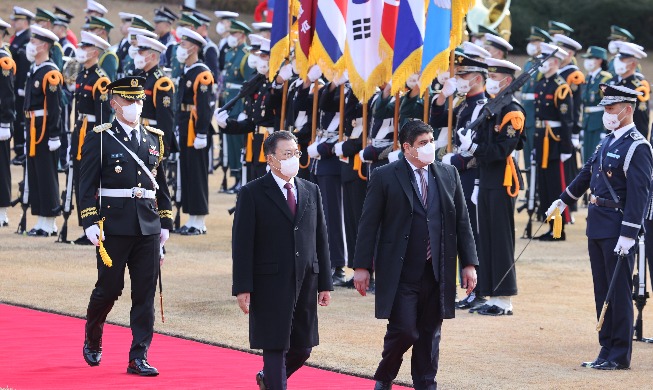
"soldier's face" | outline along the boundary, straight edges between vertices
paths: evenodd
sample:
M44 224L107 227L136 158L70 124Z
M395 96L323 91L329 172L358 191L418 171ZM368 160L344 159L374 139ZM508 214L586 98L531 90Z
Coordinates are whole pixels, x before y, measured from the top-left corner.
M131 27L132 21L130 20L128 21L123 21L121 25L120 30L122 35L127 35L128 33L128 28Z
M37 25L45 29L51 30L52 29L52 25L51 22L43 20L40 20L36 22L36 26Z

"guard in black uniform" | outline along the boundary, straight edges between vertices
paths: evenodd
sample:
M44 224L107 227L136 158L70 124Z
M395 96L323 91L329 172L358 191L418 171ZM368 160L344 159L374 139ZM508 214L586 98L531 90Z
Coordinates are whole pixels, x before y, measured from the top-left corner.
M14 103L15 98L14 93L14 82L16 70L16 65L12 58L8 47L4 42L4 38L7 34L7 30L11 25L0 19L0 227L8 226L8 219L6 211L11 202L11 173L10 166L11 162L10 151L10 139L15 118Z
M161 162L163 155L163 132L152 127L139 125L140 108L145 96L142 78L131 77L118 80L107 87L113 93L111 103L116 113L116 119L112 122L99 125L89 132L83 147L80 185L82 197L82 219L87 237L97 246L97 258L98 280L91 295L87 311L83 357L90 366L97 366L101 363L103 328L106 318L124 288L124 267L129 266L131 284L131 300L130 325L133 337L129 355L128 373L149 376L158 375L158 371L147 363L147 353L153 336L154 316L154 300L158 275L160 268L160 253L172 227L172 212L164 168Z
M129 29L132 25L134 18L141 16L139 15L123 12L119 12L119 16L121 20L120 31L122 38L119 43L115 47L115 51L118 61L117 78L122 78L127 75L128 67L124 66L132 62L132 60L129 55L130 42Z
M546 56L558 49L555 55L547 60L539 69L543 76L535 86L535 126L534 145L537 168L537 191L541 204L545 205L557 199L558 193L566 187L566 178L563 163L572 156L573 147L571 137L574 128L573 119L573 103L571 89L564 79L557 73L560 63L568 54L562 49L552 44L540 43L541 56ZM535 238L545 241L553 241L553 223L552 221L550 231ZM565 240L564 224L570 221L568 210L563 217L563 230L560 240ZM542 207L538 212L540 218L545 218L544 211Z
M605 106L604 123L611 133L602 140L579 174L560 196L561 200L555 200L546 212L549 216L556 208L563 209L567 205L578 200L588 188L592 192L588 209L587 226L588 248L593 277L596 313L599 318L612 276L617 273L616 282L602 327L598 334L601 348L597 358L591 362L585 362L581 366L604 370L614 370L629 369L631 360L633 332L632 278L635 253L632 249L641 230L650 195L649 189L653 172L653 154L650 145L635 127L633 117L642 92L621 86L612 87L602 84L604 99L598 104ZM618 255L624 256L621 262L617 262Z
M59 214L55 211L60 204L59 199L59 186L57 173L58 153L57 149L61 146L60 138L61 132L60 124L63 77L55 64L49 60L49 53L52 45L58 41L58 37L50 31L34 25L31 29L32 38L26 48L28 59L32 60L34 64L27 76L24 107L23 111L27 117L26 129L27 159L26 181L29 189L29 202L32 214L39 217L34 228L27 232L29 236L47 237L56 234L55 217Z

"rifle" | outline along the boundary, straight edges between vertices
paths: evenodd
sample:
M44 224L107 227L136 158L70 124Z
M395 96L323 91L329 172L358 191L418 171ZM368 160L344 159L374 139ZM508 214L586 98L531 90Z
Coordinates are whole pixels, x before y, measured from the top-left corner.
M72 204L73 171L72 162L68 169L66 176L66 186L61 196L61 204L53 210L56 213L63 212L64 222L56 242L61 243L71 243L67 240L68 220L74 207Z
M518 208L517 211L520 212L526 208L528 213L528 221L523 234L522 237L528 239L532 238L532 222L536 207L535 191L536 187L536 174L537 167L536 162L534 156L532 156L529 171L529 185L527 191L527 202L523 205Z
M15 200L11 202L11 206L13 207L20 202L21 203L22 213L20 221L17 229L16 234L26 234L26 220L27 210L29 207L29 196L28 173L27 167L25 164L24 171L24 180L19 183L19 197Z
M219 108L219 112L228 111L232 107L241 99L252 94L257 91L262 83L266 80L266 76L259 73L257 73L243 84L237 96L232 99Z
M175 217L173 223L173 231L177 231L181 228L180 219L180 212L182 205L182 197L180 163L179 159L177 157L175 164L175 169L174 180L172 185L174 192L174 201L176 209Z
M634 327L635 340L647 343L653 343L653 339L643 337L643 320L642 316L644 307L649 296L649 293L646 288L646 265L645 242L644 234L641 234L638 238L638 251L636 255L637 261L637 273L633 277L633 285L635 290L633 293L633 299L638 312L636 321Z

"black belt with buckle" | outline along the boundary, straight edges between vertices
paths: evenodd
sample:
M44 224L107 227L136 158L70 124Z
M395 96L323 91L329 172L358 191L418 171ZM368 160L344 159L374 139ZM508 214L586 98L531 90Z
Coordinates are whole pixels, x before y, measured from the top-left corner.
M622 202L616 202L612 200L604 198L599 197L594 195L590 195L590 203L600 207L617 208L623 208L623 206Z

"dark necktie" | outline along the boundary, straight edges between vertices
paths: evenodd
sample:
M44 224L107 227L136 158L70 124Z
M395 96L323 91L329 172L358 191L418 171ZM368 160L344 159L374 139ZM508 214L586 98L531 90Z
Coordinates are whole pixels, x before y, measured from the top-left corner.
M293 186L289 183L285 183L284 187L287 191L287 198L286 196L287 203L292 215L295 216L296 212L296 206L297 208L295 196L292 190Z
M421 199L423 205L425 209L428 209L427 205L428 193L428 188L426 174L426 170L422 168L423 169L416 169L420 177L420 181ZM430 239L427 242L427 254L426 259L428 260L432 258Z
M131 140L130 138L132 149L135 151L137 151L139 147L138 136L137 129L132 129L131 132Z

